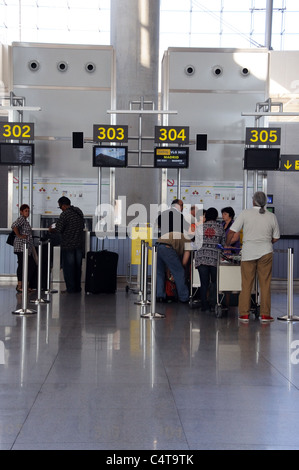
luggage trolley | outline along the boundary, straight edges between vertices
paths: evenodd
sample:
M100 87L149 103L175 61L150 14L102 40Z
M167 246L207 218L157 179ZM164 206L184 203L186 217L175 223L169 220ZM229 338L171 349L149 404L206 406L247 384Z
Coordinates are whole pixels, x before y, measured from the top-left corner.
M217 318L221 318L223 309L222 302L224 298L225 292L239 293L241 290L241 259L240 248L239 250L239 254L231 254L225 255L223 252L223 247L219 247L217 269L217 303L215 307L215 314ZM251 296L252 308L251 308L257 319L259 316L258 293L257 282L257 278L255 281L254 291Z
M222 317L222 313L223 309L222 302L224 298L226 292L237 293L241 291L241 283L240 254L236 255L224 255L223 248L219 246L217 266L217 303L215 307L215 314L217 318Z

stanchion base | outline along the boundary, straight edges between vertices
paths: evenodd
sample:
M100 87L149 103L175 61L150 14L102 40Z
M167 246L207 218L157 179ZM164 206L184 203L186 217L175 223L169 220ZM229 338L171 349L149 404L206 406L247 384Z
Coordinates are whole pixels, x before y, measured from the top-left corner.
M45 299L38 299L34 300L30 300L30 303L38 304L43 303L48 303L46 304L50 303L50 301Z
M139 315L143 318L150 319L160 319L165 318L165 315L163 314L158 313L154 313L148 312L150 313L144 314Z
M27 315L36 314L37 312L37 311L29 309L19 309L15 311L12 311L12 314L19 315Z
M286 315L286 316L276 318L280 321L285 321L294 322L299 321L299 317L298 316L294 316L290 317Z

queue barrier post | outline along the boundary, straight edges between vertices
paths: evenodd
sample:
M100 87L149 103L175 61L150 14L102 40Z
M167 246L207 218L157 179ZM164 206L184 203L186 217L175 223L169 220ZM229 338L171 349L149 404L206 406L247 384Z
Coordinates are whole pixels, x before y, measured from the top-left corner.
M140 263L140 274L139 291L139 295L142 297L144 289L144 276L143 274L145 262L145 241L143 240L141 240L141 244Z
M50 301L46 299L42 298L41 294L42 280L42 243L41 240L38 244L38 272L37 299L29 301L32 303L38 304L41 303L50 303Z
M145 259L145 241L141 239L140 259L140 263L139 278L140 276L139 283L139 290L138 294L140 298L139 299L138 301L134 302L135 304L140 305L144 305L143 296L144 298L144 279Z
M143 252L143 261L141 264L141 270L140 275L142 280L141 284L142 286L142 290L141 292L142 296L140 301L134 303L143 306L149 305L150 303L147 298L147 294L148 274L148 258L149 244L146 242L142 240Z
M288 248L288 269L287 290L287 315L280 317L278 317L278 320L282 321L293 322L299 321L299 317L293 315L293 262L294 252L293 248Z
M144 318L151 319L160 319L165 318L165 315L160 313L156 312L156 299L157 277L157 246L153 246L152 249L152 266L151 287L151 309L149 313L144 314L140 315Z
M51 240L48 240L47 243L48 243L48 247L47 254L48 258L47 275L47 288L45 291L46 295L47 294L57 293L58 291L59 290L51 289Z
M14 311L12 313L16 315L27 315L34 314L38 313L34 310L30 309L29 310L27 305L28 303L28 293L27 289L28 283L28 244L26 241L24 245L23 256L23 261L22 282L22 287L23 285L22 294L22 308Z

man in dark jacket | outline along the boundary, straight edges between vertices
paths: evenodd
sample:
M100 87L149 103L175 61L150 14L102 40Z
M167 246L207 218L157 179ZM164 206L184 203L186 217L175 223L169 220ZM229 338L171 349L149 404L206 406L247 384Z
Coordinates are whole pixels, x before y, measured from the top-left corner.
M70 200L64 196L57 201L62 212L56 224L55 231L60 233L61 237L61 248L62 266L66 288L66 292L70 293L81 292L81 276L83 252L83 241L84 219L82 211L77 207L72 206Z

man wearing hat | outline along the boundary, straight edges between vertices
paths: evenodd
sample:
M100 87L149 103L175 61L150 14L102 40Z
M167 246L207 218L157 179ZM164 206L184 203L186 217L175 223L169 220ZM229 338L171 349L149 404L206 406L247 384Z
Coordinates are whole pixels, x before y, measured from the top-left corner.
M62 292L75 293L81 291L81 276L83 252L83 243L84 217L81 209L72 205L70 199L64 196L58 200L58 205L62 212L56 224L55 229L51 228L48 230L59 232L61 236L61 249L62 267L67 290Z

